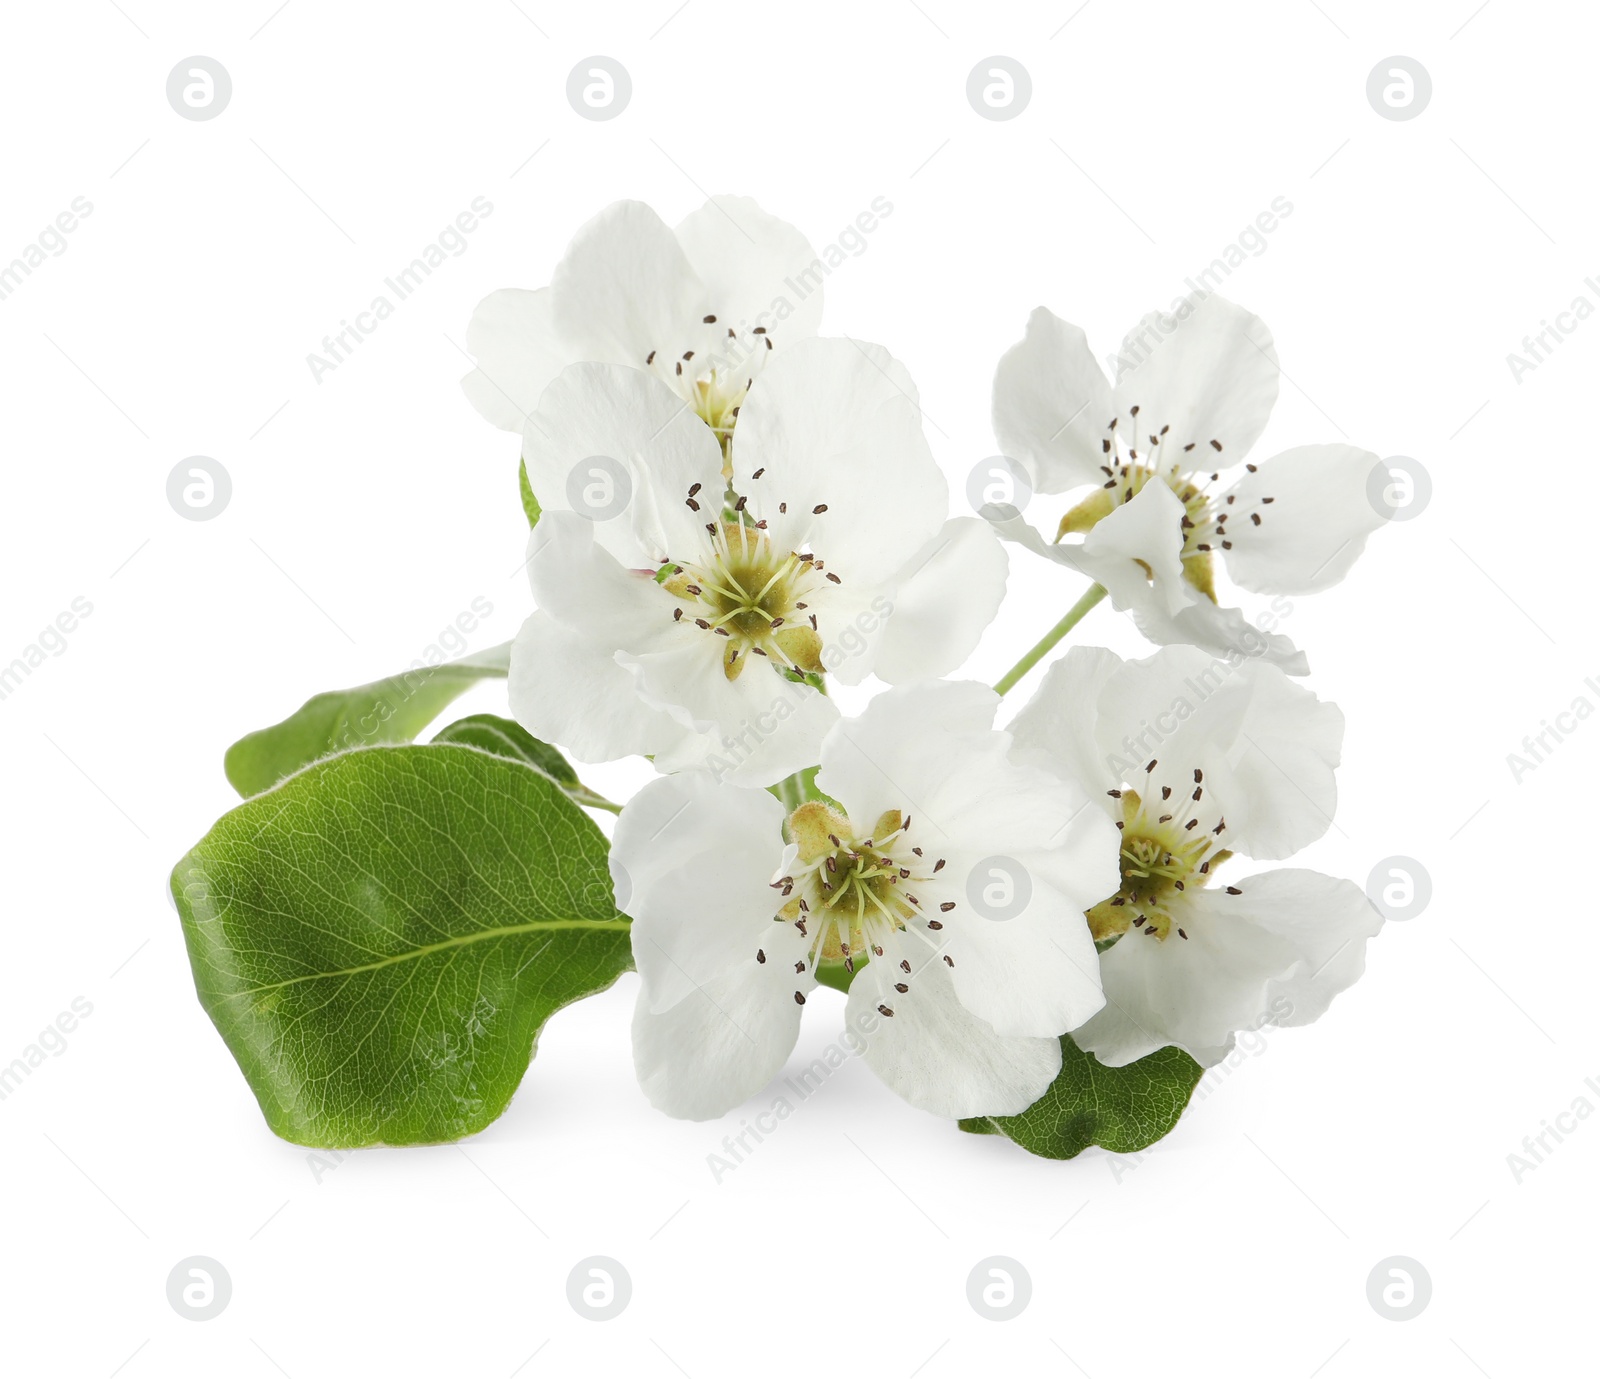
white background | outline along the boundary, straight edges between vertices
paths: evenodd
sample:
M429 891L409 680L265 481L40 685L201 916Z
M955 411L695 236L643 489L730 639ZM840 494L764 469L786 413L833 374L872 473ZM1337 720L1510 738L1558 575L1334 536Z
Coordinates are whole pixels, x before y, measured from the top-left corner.
M1584 1363L1600 1126L1590 1119L1518 1184L1506 1159L1596 1079L1593 719L1518 785L1505 756L1581 693L1594 702L1592 382L1600 324L1585 324L1518 383L1505 357L1581 293L1598 305L1591 66L1600 28L1587 6L1286 0L1209 4L712 3L559 6L497 0L451 5L71 3L7 7L0 73L6 149L0 263L83 195L94 211L0 307L4 431L1 662L82 595L94 613L0 708L9 929L0 979L0 1063L81 996L94 1012L1 1107L5 1369L25 1375L733 1375L838 1372L937 1379L989 1366L1063 1375L1534 1375ZM616 197L647 199L670 223L717 191L749 194L823 245L880 195L894 212L828 285L824 330L885 343L912 369L957 504L968 469L995 449L986 417L993 364L1040 302L1084 326L1101 356L1145 310L1164 306L1279 195L1294 209L1225 287L1272 327L1287 378L1261 453L1335 439L1421 460L1435 483L1427 512L1379 532L1340 588L1297 604L1286 626L1349 719L1338 824L1302 861L1362 881L1379 858L1411 855L1433 875L1432 906L1371 944L1367 977L1312 1028L1269 1035L1146 1157L1045 1162L913 1112L851 1064L719 1185L706 1162L740 1121L684 1125L652 1113L632 1079L627 1024L637 979L556 1017L508 1114L467 1146L358 1152L331 1168L273 1137L194 995L166 872L234 800L220 770L223 747L319 691L400 670L479 595L495 606L478 644L509 639L527 610L514 438L482 423L458 392L465 322L489 290L543 284L575 226ZM479 195L493 215L345 364L315 383L304 359ZM1078 596L1076 580L1015 553L1011 598L971 665L991 681ZM1032 73L1033 102L1012 122L980 120L964 97L968 71L989 54L1012 55ZM596 52L627 65L633 104L609 124L580 120L564 98L568 70ZM235 494L216 521L181 521L164 497L168 470L194 453L222 461ZM568 1270L590 1254L622 1261L635 1293L615 1322L581 1320L565 1299ZM235 93L215 121L183 121L165 100L167 72L194 53L225 64ZM965 1301L968 1271L990 1254L1023 1262L1034 1300L1014 1322L985 1321ZM1425 64L1435 92L1415 121L1382 120L1365 99L1368 71L1394 53ZM235 1292L215 1321L185 1320L166 1302L167 1273L190 1254L221 1260ZM1420 1260L1434 1283L1429 1308L1399 1324L1368 1305L1367 1274L1391 1254ZM838 1002L819 992L794 1067L837 1034ZM1137 654L1132 627L1103 605L1078 634ZM587 773L612 794L641 779L625 766ZM503 707L498 686L464 700L462 711Z

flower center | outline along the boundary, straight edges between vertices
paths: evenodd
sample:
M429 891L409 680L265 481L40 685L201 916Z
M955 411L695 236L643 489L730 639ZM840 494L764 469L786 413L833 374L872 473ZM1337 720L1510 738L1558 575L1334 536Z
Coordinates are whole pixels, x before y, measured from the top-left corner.
M1158 786L1158 796L1147 800L1130 788L1108 792L1120 801L1123 818L1116 824L1122 835L1119 860L1121 885L1116 895L1087 912L1091 931L1096 943L1106 947L1131 930L1164 941L1175 932L1184 941L1189 937L1180 924L1186 893L1207 885L1213 869L1232 855L1217 844L1227 825L1220 817L1210 828L1204 815L1202 774L1198 769L1193 772L1193 789L1175 801L1172 786ZM1146 771L1152 774L1157 764L1152 761Z
M827 576L813 555L778 551L761 526L742 520L743 499L738 499L731 520L706 523L710 549L697 561L664 561L656 579L673 599L673 620L688 620L710 635L724 638L723 669L728 680L737 679L752 656L768 658L780 669L798 677L823 673L822 644L815 614L809 612L807 598ZM688 503L698 511L697 485L689 491Z
M772 883L786 899L774 919L794 924L810 941L808 960L801 968L840 963L848 973L863 954L883 958L886 942L899 932L915 934L937 953L946 915L957 907L954 901L924 902L918 891L946 866L944 858L931 858L910 841L911 819L895 809L881 815L869 836L859 838L848 818L822 801L808 801L792 812L785 827L798 852L791 872ZM895 992L907 993L912 970L909 960L902 958L892 984ZM887 995L879 1010L886 1015L894 1014ZM948 967L954 965L949 955L939 954Z
M1132 500L1154 478L1165 482L1184 507L1182 560L1184 577L1200 592L1215 602L1212 551L1232 549L1226 523L1234 513L1235 496L1229 493L1218 503L1208 487L1220 480L1220 472L1205 474L1194 467L1195 441L1180 447L1169 439L1169 426L1148 434L1148 444L1142 459L1136 434L1128 441L1113 418L1102 441L1104 482L1098 491L1078 503L1062 517L1056 537L1058 542L1069 533L1085 533L1118 507ZM1248 520L1257 527L1263 524L1262 512L1250 511ZM1138 424L1139 406L1129 409L1135 428ZM1213 438L1209 447L1220 454L1223 445ZM1260 498L1261 505L1271 505L1272 497Z
M671 386L711 429L722 447L725 477L731 474L731 441L739 410L766 353L774 347L764 326L742 334L731 327L724 327L727 333L721 350L709 352L689 349L674 359L658 349L649 351L644 367ZM702 318L705 326L719 325L715 314Z

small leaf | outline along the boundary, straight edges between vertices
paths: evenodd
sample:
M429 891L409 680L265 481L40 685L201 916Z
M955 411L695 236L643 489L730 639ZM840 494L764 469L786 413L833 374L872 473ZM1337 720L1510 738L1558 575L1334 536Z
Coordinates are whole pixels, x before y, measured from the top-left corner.
M248 734L228 748L223 765L229 782L244 798L258 794L310 763L338 751L409 742L469 688L485 678L503 678L508 674L510 642L460 660L433 667L421 667L365 685L315 695L293 714L275 725Z
M454 745L465 746L520 763L541 772L554 780L573 801L584 807L620 814L622 807L584 785L571 765L557 749L533 737L515 721L491 714L481 714L456 721L436 733L429 745Z
M630 966L629 921L615 909L603 835L545 774L465 746L378 747L329 757L235 808L176 866L172 880L199 998L244 1073L273 1132L298 1144L335 1148L448 1141L481 1130L503 1112L529 1064L539 1032L555 1010L607 987Z
M1072 1158L1092 1144L1122 1155L1146 1148L1173 1130L1204 1070L1183 1050L1169 1046L1121 1068L1109 1068L1062 1035L1063 1067L1041 1100L1019 1115L962 1119L959 1128L976 1133L1002 1133L1036 1156L1058 1159Z
M578 787L580 782L576 771L558 749L535 738L513 720L491 714L479 714L460 719L439 730L431 740L431 745L450 744L469 746L507 759L520 761L541 771L565 787Z
M519 487L522 505L530 527L535 527L542 513L542 509L532 489L524 459L519 466Z

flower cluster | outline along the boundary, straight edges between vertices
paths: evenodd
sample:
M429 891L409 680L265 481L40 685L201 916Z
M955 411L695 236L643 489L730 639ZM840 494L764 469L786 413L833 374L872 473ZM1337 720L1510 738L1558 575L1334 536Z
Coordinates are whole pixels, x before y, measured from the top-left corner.
M544 290L496 292L479 306L467 338L478 365L463 386L487 420L519 433L532 525L526 562L536 606L510 650L509 702L523 729L586 763L646 756L658 774L619 813L609 861L641 983L632 1035L638 1077L651 1103L674 1117L715 1118L762 1090L784 1065L818 986L843 990L852 1050L908 1103L946 1118L1018 1118L1048 1093L1074 1051L1114 1070L1170 1049L1213 1065L1242 1030L1314 1020L1359 974L1380 918L1356 885L1298 868L1240 872L1243 858L1276 863L1318 839L1331 823L1344 717L1300 683L1307 659L1282 633L1263 633L1218 597L1221 573L1252 594L1309 594L1340 581L1385 516L1369 497L1378 456L1346 444L1310 445L1251 461L1278 392L1277 351L1260 319L1214 295L1142 321L1124 342L1114 382L1096 364L1083 332L1040 307L997 367L992 420L1002 452L1026 477L1035 511L1060 495L1042 532L1017 509L955 518L908 370L880 345L821 334L821 290L795 303L784 286L816 259L803 235L743 198L717 197L673 230L640 203L613 204L581 229ZM1000 727L1001 697L1065 632L1060 626L994 689L955 678L1006 594L1008 543L1084 576L1156 646L1144 660L1076 647L1050 665L1032 701ZM841 714L838 689L865 686L859 713Z

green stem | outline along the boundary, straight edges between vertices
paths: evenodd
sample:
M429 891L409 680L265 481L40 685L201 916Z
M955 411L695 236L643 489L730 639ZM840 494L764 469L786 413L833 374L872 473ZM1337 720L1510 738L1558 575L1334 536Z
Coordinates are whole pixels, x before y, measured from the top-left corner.
M621 814L623 806L609 800L586 787L580 786L566 787L565 791L574 801L582 806L609 811L614 814Z
M1083 617L1107 595L1107 590L1097 582L1079 599L1062 619L995 684L994 689L1002 697L1021 680L1042 658L1050 652Z

